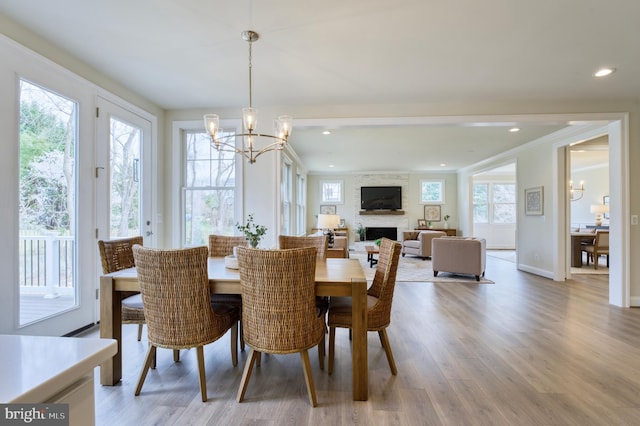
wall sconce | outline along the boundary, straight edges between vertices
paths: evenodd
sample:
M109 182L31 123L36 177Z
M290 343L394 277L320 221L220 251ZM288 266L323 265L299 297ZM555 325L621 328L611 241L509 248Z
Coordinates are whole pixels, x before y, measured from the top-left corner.
M579 200L583 197L584 193L584 181L580 181L580 187L578 188L573 188L573 186L572 181L569 181L570 201L575 201Z

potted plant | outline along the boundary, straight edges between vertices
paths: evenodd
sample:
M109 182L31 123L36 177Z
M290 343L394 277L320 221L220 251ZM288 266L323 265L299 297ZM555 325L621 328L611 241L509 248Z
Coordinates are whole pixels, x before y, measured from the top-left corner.
M360 240L361 241L365 241L366 235L366 227L363 226L362 223L359 223L357 228L356 231L359 236Z
M246 224L242 225L236 222L236 228L241 232L249 242L250 246L256 249L262 237L266 234L267 228L264 226L255 224L254 221L253 214L249 214L247 218Z
M444 220L444 228L447 229L449 228L448 219L449 221L450 215L446 214L446 216L445 214L443 218Z

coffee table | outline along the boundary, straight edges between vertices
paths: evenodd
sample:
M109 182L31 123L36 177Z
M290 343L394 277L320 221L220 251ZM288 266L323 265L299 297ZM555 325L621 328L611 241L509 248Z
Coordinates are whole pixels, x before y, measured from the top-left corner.
M374 254L379 254L379 248L376 244L372 246L370 245L365 246L365 247L367 254L367 260L370 264L370 268L371 268L378 263L378 259L374 258Z

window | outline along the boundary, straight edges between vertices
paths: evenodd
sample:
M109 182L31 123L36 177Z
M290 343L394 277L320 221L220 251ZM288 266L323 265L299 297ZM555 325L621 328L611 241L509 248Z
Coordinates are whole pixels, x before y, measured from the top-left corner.
M236 178L236 155L231 152L218 151L211 145L209 136L203 131L187 130L183 131L184 156L185 160L183 178L183 239L182 244L186 246L203 245L208 245L208 234L234 235L236 221L234 213L235 209Z
M473 184L473 223L489 223L489 183L484 183L480 184Z
M324 180L320 182L321 203L342 204L343 202L343 184L342 180Z
M292 225L291 221L292 199L292 163L287 159L283 161L281 185L281 193L282 221L281 225L282 225L281 233L284 235L291 235Z
M512 224L516 222L516 185L512 183L475 183L473 186L473 223Z
M302 175L298 174L296 177L296 189L297 193L296 198L296 231L298 235L304 234L306 231L306 178Z
M508 184L497 183L492 185L493 203L493 223L500 224L511 224L516 222L516 191L515 184L512 183Z
M20 327L60 313L78 305L78 289L76 280L77 214L76 194L77 184L77 169L78 105L76 101L24 80L20 80L19 153L20 174L19 179L19 292L20 296L19 319Z
M445 195L444 180L420 180L420 202L424 204L445 204Z

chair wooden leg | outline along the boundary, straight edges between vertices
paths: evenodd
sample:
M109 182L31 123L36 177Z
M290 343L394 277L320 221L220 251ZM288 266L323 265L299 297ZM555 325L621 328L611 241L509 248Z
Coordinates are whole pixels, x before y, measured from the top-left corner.
M203 346L197 346L196 349L198 366L199 376L199 380L200 390L203 402L207 401L206 377L205 371L204 354Z
M311 366L308 353L308 350L304 349L306 350L301 351L300 354L303 366L306 384L308 392L310 402L313 407L317 407L317 401L313 379L312 374Z
M154 362L156 353L156 347L151 345L150 345L146 354L143 366L139 376L137 386L135 390L135 396L138 396L140 393L146 377L148 371L152 363Z
M598 269L599 257L598 253L596 252L594 252L593 255L593 259L594 269L596 270Z
M143 326L143 324L139 324L138 327L137 341L141 341Z
M245 343L243 333L243 325L241 320L239 323L239 331L240 347L241 351L245 352Z
M325 340L324 333L321 341L318 345L318 351L319 365L321 370L324 370L325 350L326 352L325 344Z
M235 368L238 362L238 353L237 349L238 345L238 323L236 322L231 328L231 334L230 338L231 344L231 352L232 364Z
M151 365L151 369L156 369L156 352L154 351L153 357ZM151 344L149 344L149 348L151 348Z
M329 347L328 374L331 375L333 371L334 362L335 346L335 327L330 327L329 332Z
M174 349L173 352L173 356L174 362L179 362L180 360L180 351L176 349Z
M240 388L239 388L237 396L237 402L243 402L244 398L248 385L254 364L259 357L260 353L252 349L250 355L247 359L241 380Z
M393 375L397 375L397 370L396 366L391 349L387 334L386 329L378 330L379 337L382 345L385 351L388 361L392 374Z

